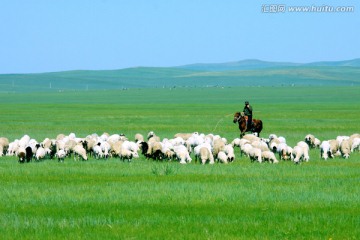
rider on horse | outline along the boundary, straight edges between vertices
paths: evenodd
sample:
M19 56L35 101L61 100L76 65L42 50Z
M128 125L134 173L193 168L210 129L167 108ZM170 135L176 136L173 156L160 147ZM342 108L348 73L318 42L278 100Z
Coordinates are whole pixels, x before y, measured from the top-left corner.
M245 116L247 116L247 118L246 127L247 131L252 131L252 107L249 103L249 101L245 101L245 105L243 111Z

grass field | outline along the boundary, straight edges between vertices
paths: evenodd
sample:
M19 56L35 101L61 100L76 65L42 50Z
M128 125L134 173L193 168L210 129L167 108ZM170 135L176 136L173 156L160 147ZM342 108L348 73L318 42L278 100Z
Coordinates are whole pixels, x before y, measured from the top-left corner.
M339 158L326 161L319 160L319 150L311 150L309 162L297 166L289 162L281 162L277 165L251 163L237 151L235 163L227 165L216 164L203 166L193 163L184 166L174 162L169 163L148 161L142 157L129 163L113 159L107 161L91 159L87 162L76 162L67 158L63 164L48 160L19 165L14 157L0 157L1 186L0 233L3 239L85 239L300 239L360 239L360 153L353 153L348 160ZM41 142L46 137L54 138L59 133L68 134L73 131L79 138L94 133L125 133L131 140L136 132L144 134L152 130L161 137L171 138L177 132L198 132L219 134L231 140L239 136L239 129L232 122L233 112L242 110L244 100L249 100L254 108L254 117L264 121L262 136L266 137L271 133L284 136L290 146L294 145L310 132L322 140L360 132L359 113L360 87L354 86L303 86L299 87L257 87L128 89L128 90L4 93L0 94L0 136L8 137L11 141L27 134Z

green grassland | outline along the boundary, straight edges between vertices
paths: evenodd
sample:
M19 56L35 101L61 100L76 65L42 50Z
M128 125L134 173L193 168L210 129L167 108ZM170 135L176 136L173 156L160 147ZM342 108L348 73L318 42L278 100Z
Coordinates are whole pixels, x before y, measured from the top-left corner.
M0 157L1 178L0 231L2 239L224 239L359 239L360 235L360 152L353 153L349 159L336 158L326 161L319 159L319 149L311 149L309 162L296 165L290 162L281 162L277 165L252 163L237 150L235 163L225 165L219 164L202 166L193 162L183 166L175 162L154 162L141 157L129 163L118 159L98 160L91 158L86 162L76 162L71 158L67 158L64 163L48 160L20 165L14 157ZM58 133L68 134L72 132L81 137L94 133L123 133L131 139L138 132L145 135L152 130L162 138L170 138L177 132L198 132L220 134L230 141L240 135L237 125L232 122L234 112L242 110L244 100L249 100L254 108L254 118L262 119L264 123L263 138L272 133L286 137L289 146L293 146L310 132L321 140L360 132L359 112L360 88L357 84L333 84L340 81L339 77L335 80L317 78L319 83L323 81L328 83L309 86L305 84L277 86L272 85L201 87L186 87L179 83L177 87L140 88L88 90L42 91L2 91L0 95L0 136L8 137L11 141L26 134L40 141L46 137L55 138ZM349 77L353 82L360 81L352 72Z

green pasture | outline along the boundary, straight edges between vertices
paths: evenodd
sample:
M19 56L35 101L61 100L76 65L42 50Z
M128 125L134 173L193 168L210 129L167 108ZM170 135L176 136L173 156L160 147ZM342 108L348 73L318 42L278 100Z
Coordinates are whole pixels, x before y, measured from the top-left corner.
M311 149L309 162L295 165L290 162L281 162L277 165L252 163L245 157L241 157L237 148L235 162L227 165L218 164L202 166L193 162L183 166L175 162L154 162L141 157L129 163L118 159L96 160L91 158L86 162L77 162L68 157L63 164L53 159L19 165L15 157L0 157L0 182L2 186L0 210L0 233L2 239L261 239L360 239L360 152L353 153L349 159L336 158L326 161L319 159L319 149ZM162 138L170 138L177 132L198 132L219 134L230 141L240 135L237 125L232 122L234 112L242 110L244 101L248 99L254 108L254 118L262 119L264 124L263 137L267 137L272 133L285 137L289 145L293 146L310 132L321 140L332 139L339 135L349 135L360 132L360 86L317 86L269 87L195 87L149 88L118 90L40 92L8 92L0 94L0 135L12 141L27 134L41 142L45 137L54 138L60 133L68 134L72 132L81 137L94 133L124 133L131 141L136 132L146 135L151 130Z

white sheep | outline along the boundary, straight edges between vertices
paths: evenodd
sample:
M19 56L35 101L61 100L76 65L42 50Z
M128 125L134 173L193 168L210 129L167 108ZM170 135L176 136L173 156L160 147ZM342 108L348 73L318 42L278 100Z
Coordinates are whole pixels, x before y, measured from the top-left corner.
M293 150L293 159L294 163L299 164L302 159L303 159L304 155L304 148L300 146L299 147L298 145L294 147Z
M251 149L249 151L249 156L251 161L259 161L257 162L262 163L262 153L261 149L253 147L251 147Z
M323 141L320 146L320 157L325 160L326 160L330 157L332 157L332 155L329 141Z
M225 142L222 140L224 139L218 138L214 140L213 143L213 155L216 156L217 156L217 155L220 151L224 151L225 147Z
M61 162L59 161L63 162L66 156L66 153L64 149L62 149L58 150L55 154L55 157L57 157L59 162Z
M137 158L139 157L137 152L134 152L130 150L123 148L122 148L119 155L120 159L122 159L124 162L126 158L129 162L130 162L132 158Z
M144 142L144 138L142 134L138 133L136 133L134 138L136 143L139 142Z
M297 146L299 146L303 148L303 161L304 159L307 163L310 159L309 152L309 146L305 141L301 141L297 143Z
M230 162L233 162L235 159L235 155L233 146L230 144L226 144L228 145L225 145L224 151L226 154L228 158L229 163Z
M35 157L37 161L41 160L41 159L45 158L46 152L45 148L41 147L39 147L36 151Z
M182 164L190 163L192 160L189 153L187 149L184 145L180 145L178 146L174 146L174 151L177 158L180 162Z
M228 162L228 158L227 154L223 151L219 151L217 157L218 161L222 163L227 164Z
M333 158L336 156L340 156L341 154L339 149L340 145L339 145L337 140L331 139L332 140L328 140L328 141L330 145L330 151L331 153L330 157Z
M285 143L279 143L277 146L277 151L281 160L287 160L291 159L291 161L293 156L292 153L293 149Z
M86 152L86 151L82 145L77 145L73 148L74 154L75 152L74 157L75 162L77 160L78 160L77 156L82 158L83 160L87 161L88 159Z
M243 145L240 147L240 149L241 157L244 153L248 158L250 155L250 151L253 147L254 148L250 143L247 143Z
M210 164L214 164L214 158L212 152L206 147L201 147L200 150L200 155L199 153L200 159L202 164L205 164L208 160Z
M262 150L261 155L263 161L268 161L272 163L277 163L279 162L276 158L275 154L271 151L263 151Z
M341 143L340 147L340 151L343 157L347 159L348 158L349 158L351 150L351 148L350 143L348 139L344 139Z
M351 148L351 152L353 152L357 149L360 150L360 138L356 137L357 138L354 138L350 141L352 141Z
M178 133L174 135L174 138L180 137L186 141L187 139L191 137L194 133Z
M104 153L99 145L95 145L95 147L94 145L92 149L93 151L94 157L97 159L102 158L104 157Z

